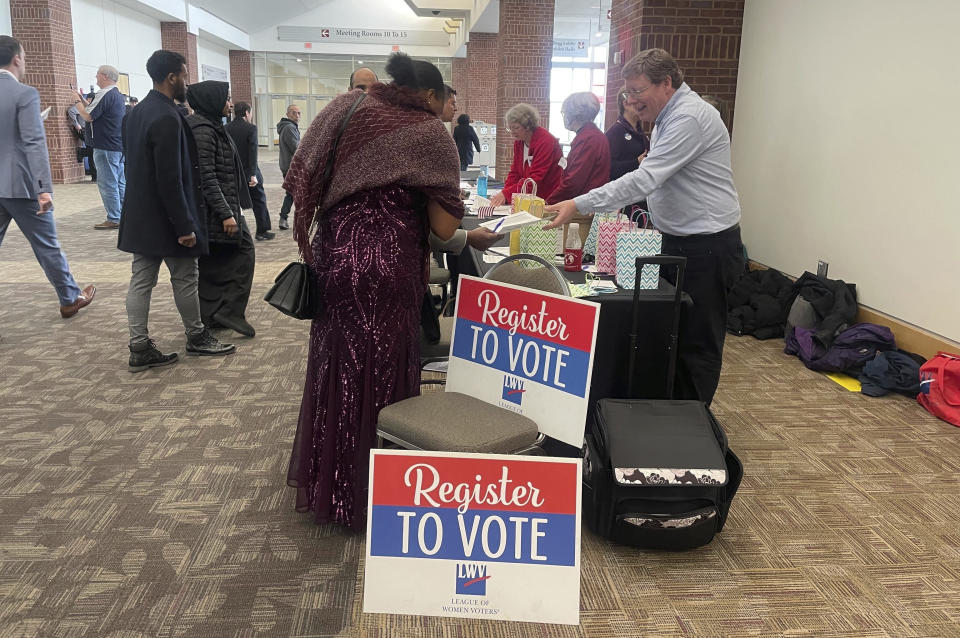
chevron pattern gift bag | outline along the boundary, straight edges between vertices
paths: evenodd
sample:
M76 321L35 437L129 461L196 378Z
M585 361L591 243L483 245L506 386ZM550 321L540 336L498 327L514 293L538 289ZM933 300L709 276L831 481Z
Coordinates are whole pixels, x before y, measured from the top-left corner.
M616 282L620 288L633 290L635 286L636 268L636 258L659 255L662 249L662 236L659 231L651 229L631 230L619 232L616 237ZM644 265L640 277L640 282L636 286L641 289L657 289L659 284L659 265Z
M605 221L611 220L616 218L617 213L613 212L602 212L594 214L590 227L588 235L583 246L583 254L588 255L596 255L597 245L597 237L600 224Z
M561 229L543 230L540 224L522 227L511 234L517 236L517 252L536 255L551 263L557 252L558 237L561 233Z
M597 271L612 274L616 272L617 248L617 237L619 232L635 228L634 223L625 216L619 214L609 219L600 221L597 237L597 244L595 264Z

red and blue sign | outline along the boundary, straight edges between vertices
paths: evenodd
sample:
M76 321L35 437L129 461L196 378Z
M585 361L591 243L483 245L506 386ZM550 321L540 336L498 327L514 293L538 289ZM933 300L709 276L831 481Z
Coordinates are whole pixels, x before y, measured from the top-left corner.
M508 457L508 461L450 457L424 458L388 455L377 458L377 481L374 485L370 515L372 520L370 543L371 555L417 558L571 566L575 564L576 513L577 495L566 488L575 480L575 466L568 464L535 464Z
M364 591L364 610L370 612L401 613L577 624L579 604L580 460L553 458L395 450L375 450L371 453Z
M464 276L460 278L447 380L447 390L460 392L524 415L534 420L544 433L578 447L582 444L591 376L599 306L594 303L483 279Z

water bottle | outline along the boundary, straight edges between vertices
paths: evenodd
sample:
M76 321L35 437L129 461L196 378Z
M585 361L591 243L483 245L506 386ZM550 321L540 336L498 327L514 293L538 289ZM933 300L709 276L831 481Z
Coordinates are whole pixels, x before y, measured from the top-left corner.
M567 234L564 249L564 271L577 272L582 269L582 244L579 232L579 227L578 223L569 223L567 229Z
M481 167L481 173L477 179L477 194L482 197L487 197L487 179L488 181L487 173L488 169L485 165Z

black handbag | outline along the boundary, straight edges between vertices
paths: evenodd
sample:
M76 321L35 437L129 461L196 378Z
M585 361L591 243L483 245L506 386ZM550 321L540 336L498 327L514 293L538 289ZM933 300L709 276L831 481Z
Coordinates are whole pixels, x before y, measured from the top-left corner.
M264 298L270 305L287 315L302 320L311 319L315 317L317 309L314 305L317 295L313 292L312 275L306 263L299 261L288 264L277 276L274 284Z
M301 260L289 264L278 274L273 285L264 298L266 302L288 316L303 320L313 320L321 309L321 301L313 283L313 276L308 265ZM337 148L341 137L353 113L365 97L366 93L361 93L348 112L339 128L337 135L330 151L321 182L321 193L325 192L331 177Z

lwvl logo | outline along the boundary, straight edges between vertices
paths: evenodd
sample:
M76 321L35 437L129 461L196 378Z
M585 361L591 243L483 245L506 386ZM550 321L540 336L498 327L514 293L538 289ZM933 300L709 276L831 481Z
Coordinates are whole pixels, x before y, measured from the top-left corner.
M524 381L518 378L507 375L504 375L502 395L502 399L520 406L522 402L523 394L525 392L524 385Z
M474 563L457 563L456 570L456 594L467 595L486 596L486 585L487 581L490 577L487 566Z

